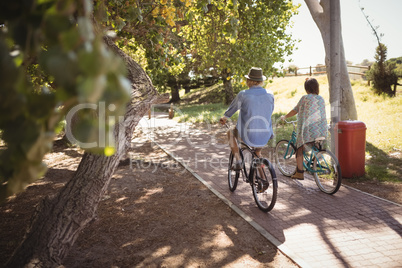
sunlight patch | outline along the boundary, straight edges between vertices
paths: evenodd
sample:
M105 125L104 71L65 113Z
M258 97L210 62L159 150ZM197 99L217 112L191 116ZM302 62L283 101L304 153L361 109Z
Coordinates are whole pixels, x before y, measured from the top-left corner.
M235 234L237 235L238 233L238 229L235 227L231 225L226 226Z
M162 187L157 188L151 189L150 189L146 191L145 195L140 198L139 199L139 200L134 203L141 203L145 202L153 195L158 193L162 193L164 191Z
M117 203L125 200L129 198L125 196L124 196L120 198L115 201Z
M162 257L166 255L170 252L171 248L171 246L165 246L161 248L160 247L157 251L152 254L153 257L158 258Z
M220 231L214 235L214 237L205 242L204 243L202 246L204 249L213 247L217 245L219 245L219 248L225 249L223 248L233 247L234 245L233 241L230 238L223 230Z
M136 240L126 243L121 246L121 248L129 247L130 246L134 246L139 244L145 241L144 240L144 239L137 238Z

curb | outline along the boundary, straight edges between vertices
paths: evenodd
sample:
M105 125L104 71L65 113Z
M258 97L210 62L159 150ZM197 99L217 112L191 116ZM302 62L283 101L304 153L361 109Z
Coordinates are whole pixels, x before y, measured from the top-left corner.
M360 190L351 186L350 186L343 184L342 185L342 186L356 191L367 195L381 200L392 204L397 206L402 207L402 204L396 203L392 201L376 196L366 192Z

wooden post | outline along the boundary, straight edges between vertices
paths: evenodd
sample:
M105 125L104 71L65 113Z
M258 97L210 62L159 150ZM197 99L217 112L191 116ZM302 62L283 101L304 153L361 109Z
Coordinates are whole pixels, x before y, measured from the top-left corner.
M312 76L312 67L310 66L309 68L310 72L310 76Z

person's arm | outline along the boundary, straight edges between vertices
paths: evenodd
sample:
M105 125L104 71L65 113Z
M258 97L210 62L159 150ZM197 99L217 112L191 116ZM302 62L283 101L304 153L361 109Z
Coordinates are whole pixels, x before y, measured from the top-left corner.
M219 122L223 125L225 124L228 118L229 117L224 116L220 118Z
M289 113L283 116L281 116L281 119L284 120L287 118L291 117L297 114L297 111L295 110L291 110Z
M295 107L287 114L280 117L281 120L285 120L285 119L293 116L297 114L299 110L300 105L304 98L304 95L299 101Z
M226 111L225 110L224 116L220 118L219 122L223 125L226 123L227 119L231 117L236 111L240 109L241 100L242 92L239 92L239 93L231 103Z

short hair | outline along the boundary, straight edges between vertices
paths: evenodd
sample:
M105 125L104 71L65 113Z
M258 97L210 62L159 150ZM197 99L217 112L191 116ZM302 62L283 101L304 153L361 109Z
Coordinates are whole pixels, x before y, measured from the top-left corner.
M319 95L319 85L318 81L314 78L307 78L304 84L304 87L307 93L310 94L310 93L313 94Z
M264 82L262 81L257 81L249 79L247 79L247 84L249 87L254 86L263 85Z

